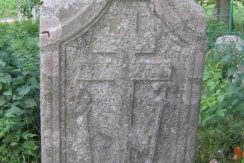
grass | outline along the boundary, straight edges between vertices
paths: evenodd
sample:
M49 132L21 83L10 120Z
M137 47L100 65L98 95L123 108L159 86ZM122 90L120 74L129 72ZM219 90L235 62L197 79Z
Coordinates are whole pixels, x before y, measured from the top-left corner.
M0 18L11 17L16 17L17 15L17 1L19 0L0 0Z

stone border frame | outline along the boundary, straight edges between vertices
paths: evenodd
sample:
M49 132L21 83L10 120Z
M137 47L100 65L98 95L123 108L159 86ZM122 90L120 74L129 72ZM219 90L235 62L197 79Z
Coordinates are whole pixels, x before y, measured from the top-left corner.
M65 111L60 109L65 107L65 98L61 96L65 94L63 87L65 83L63 71L65 67L61 67L64 63L65 58L61 55L66 51L65 45L75 38L77 34L83 34L89 30L101 17L108 9L112 0L93 0L92 4L88 8L85 12L79 13L72 19L66 22L58 28L61 29L61 37L54 42L45 46L42 46L41 65L41 76L41 118L42 124L41 128L42 138L42 163L59 163L66 159L61 154L62 146L60 146L62 141L61 138L62 136L60 131L65 126L60 126L61 122L65 120ZM181 82L185 82L185 86L181 88L186 91L182 95L182 102L186 105L181 108L188 108L188 119L187 117L188 124L196 124L197 119L192 117L198 117L198 109L200 96L192 96L195 95L200 95L202 76L198 76L198 74L202 74L203 67L199 67L204 61L203 49L194 50L184 56L184 57L191 56L189 57L195 56L187 61L189 62L184 63L179 67L185 68L185 72ZM194 156L190 151L194 150L195 144L196 126L187 126L187 135L185 147L184 162L193 162ZM80 20L90 20L83 24L78 20ZM183 159L177 157L176 162ZM177 144L180 140L176 140L175 145ZM192 76L189 78L186 76Z
M65 85L64 78L64 71L61 67L65 58L62 55L65 50L66 43L70 41L79 33L79 34L87 32L100 18L107 10L112 0L102 0L102 6L100 1L94 0L85 12L78 13L74 18L69 21L64 23L61 27L56 27L56 31L62 28L61 37L55 42L41 47L42 53L43 54L47 51L53 52L52 54L41 55L41 70L45 69L45 72L41 71L41 130L42 136L41 140L42 142L41 157L43 163L59 163L66 159L62 154L61 150L62 150L61 130L64 126L61 126L61 122L66 117L63 115L64 111L60 109L65 107L65 103L62 96L60 96L64 94L64 89L61 88ZM83 24L78 20L90 20ZM50 66L47 71L45 68L42 68L46 66ZM51 123L47 123L46 121L51 121ZM41 36L45 34L44 31ZM45 55L50 55L48 57ZM50 35L50 33L47 34Z

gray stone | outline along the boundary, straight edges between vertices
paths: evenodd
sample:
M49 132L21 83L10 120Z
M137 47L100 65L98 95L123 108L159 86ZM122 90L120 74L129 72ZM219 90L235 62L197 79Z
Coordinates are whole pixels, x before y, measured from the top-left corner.
M44 0L41 12L41 89L42 163L184 163L189 163L194 161L195 140L197 125L201 83L206 42L204 12L193 0L71 0L67 1L59 0Z
M227 53L225 52L230 52L235 55L240 55L240 53L244 52L244 40L242 40L239 36L229 35L226 35L222 36L218 38L217 39L215 44L218 51L218 52Z

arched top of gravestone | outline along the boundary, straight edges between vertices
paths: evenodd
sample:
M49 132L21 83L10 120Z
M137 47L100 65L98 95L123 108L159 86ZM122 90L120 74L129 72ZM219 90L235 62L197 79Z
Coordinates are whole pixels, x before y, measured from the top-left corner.
M41 39L46 41L42 41L42 46L51 45L60 42L64 41L88 30L95 24L106 11L109 8L110 4L113 0L68 0L70 1L62 0L45 0L42 7L41 24L41 33L43 33ZM205 34L205 28L204 21L205 23L204 13L203 9L192 0L150 0L151 7L154 8L155 17L156 16L161 19L168 31L166 32L174 33L178 37L176 41L181 41L183 44L188 45L195 42L198 38ZM136 1L134 0L116 0L119 1Z
M79 32L87 29L98 21L103 12L110 6L108 5L111 0L71 0L67 1L63 0L44 0L43 2L41 18L41 31L42 35L41 36L42 40L42 46L51 45L66 40L71 37L75 35Z

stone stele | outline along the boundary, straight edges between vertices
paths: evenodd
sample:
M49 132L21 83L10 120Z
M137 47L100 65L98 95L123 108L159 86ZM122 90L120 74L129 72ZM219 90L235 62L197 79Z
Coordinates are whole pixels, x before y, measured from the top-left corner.
M203 65L206 43L204 11L192 0L44 0L41 9L41 109L42 163L190 163L194 162L195 143Z

